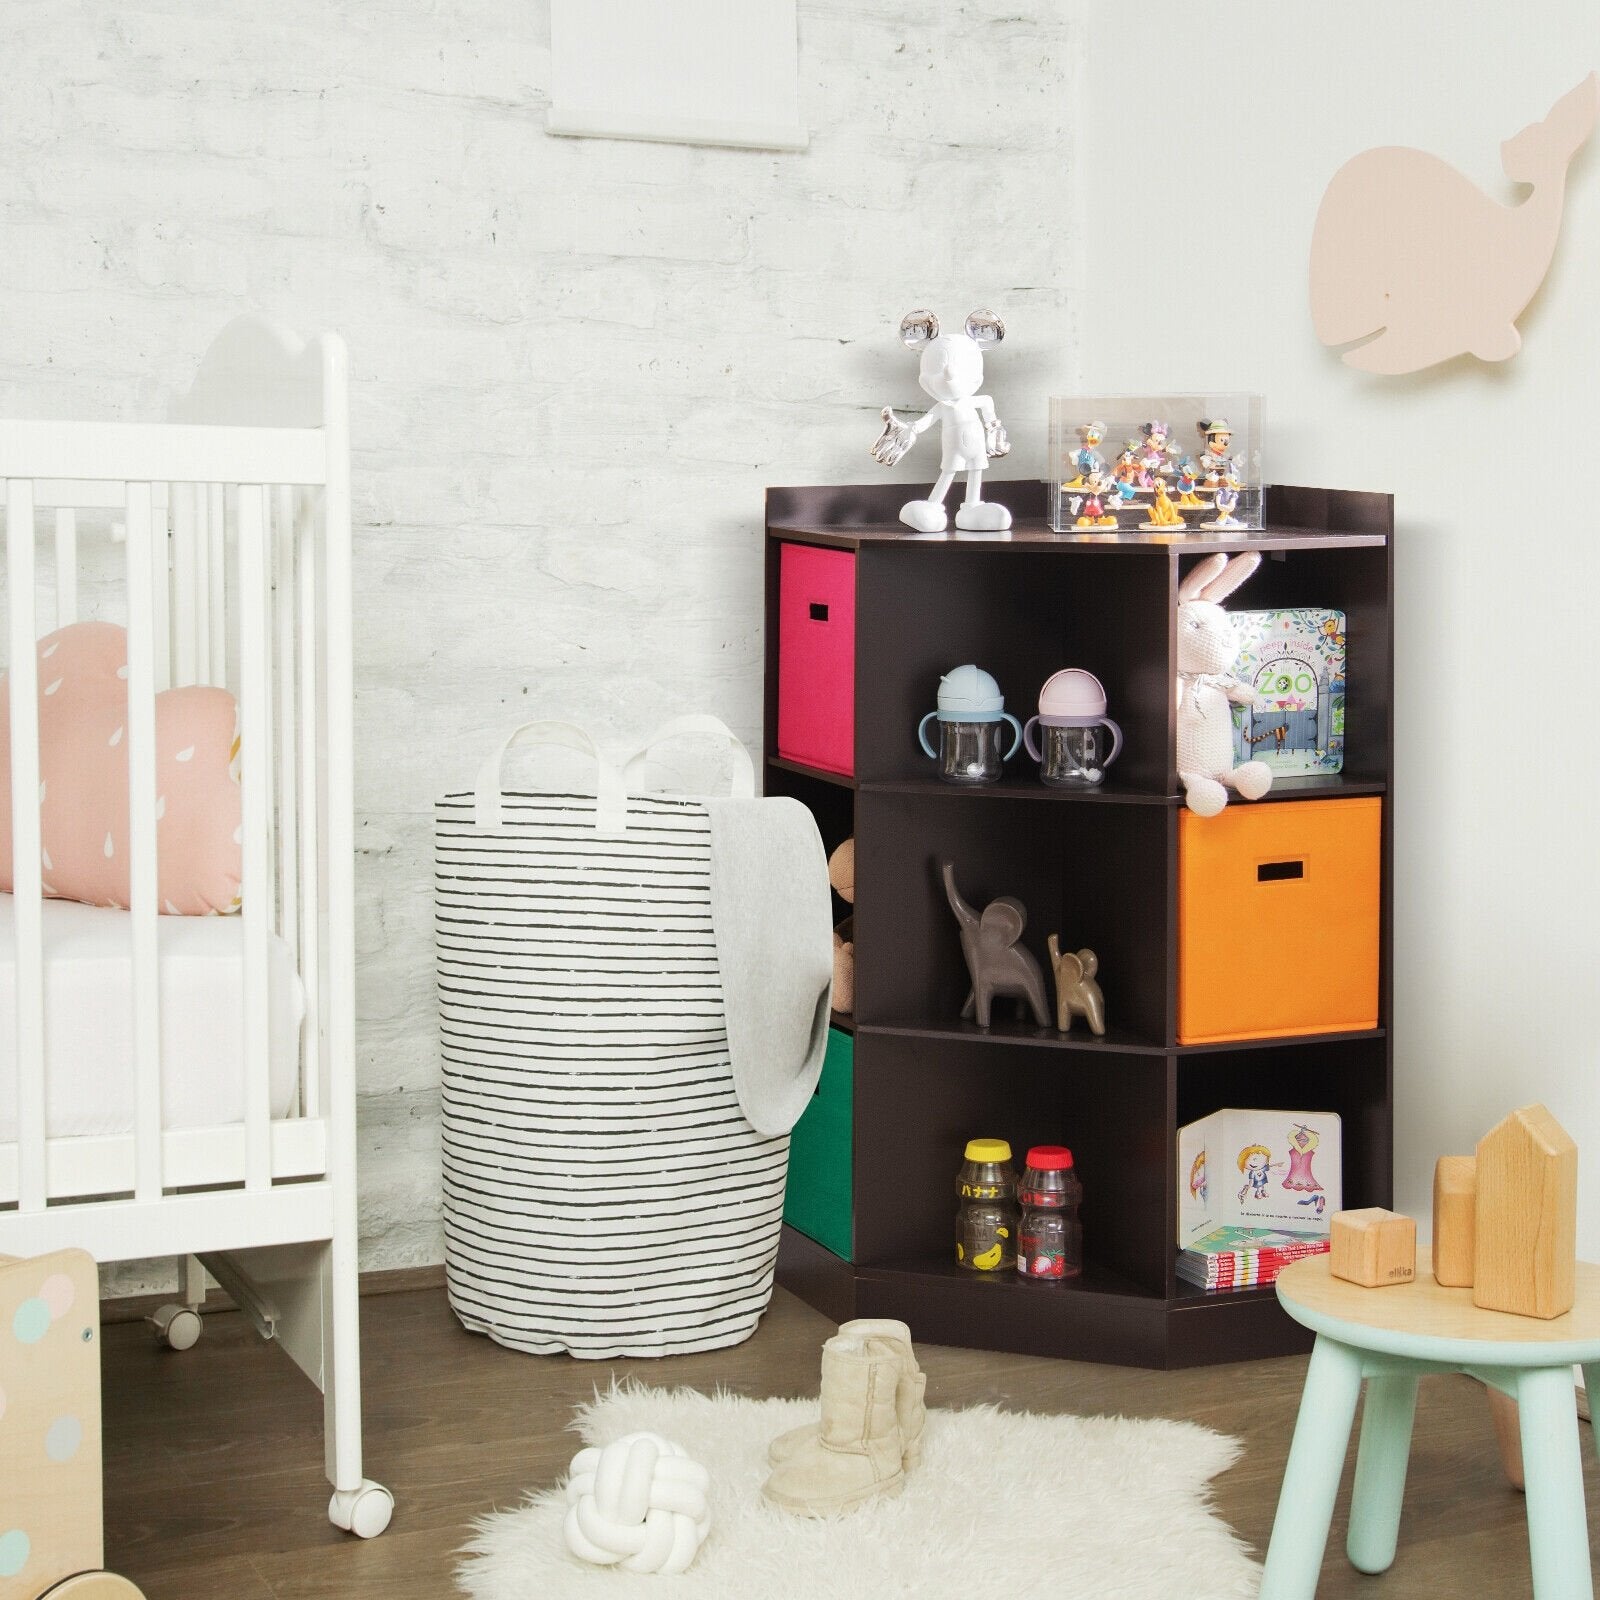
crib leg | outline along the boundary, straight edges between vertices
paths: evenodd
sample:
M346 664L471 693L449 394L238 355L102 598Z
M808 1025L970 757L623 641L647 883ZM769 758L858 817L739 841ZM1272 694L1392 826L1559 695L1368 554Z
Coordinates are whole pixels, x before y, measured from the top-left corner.
M359 1289L354 1228L332 1240L323 1257L325 1456L327 1476L335 1488L329 1504L329 1519L335 1526L364 1538L376 1537L388 1526L393 1510L393 1497L385 1487L362 1477L362 1429L359 1362Z
M184 1305L198 1312L203 1308L207 1293L207 1277L205 1268L196 1256L183 1257L181 1268L181 1298Z

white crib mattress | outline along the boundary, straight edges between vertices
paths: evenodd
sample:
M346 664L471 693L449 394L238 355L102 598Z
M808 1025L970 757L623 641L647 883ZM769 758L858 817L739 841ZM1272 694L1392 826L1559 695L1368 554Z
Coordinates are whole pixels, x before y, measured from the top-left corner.
M42 906L45 972L46 1118L50 1137L126 1135L133 1129L132 966L128 912L48 899ZM243 926L240 917L161 917L159 922L162 1121L168 1130L211 1127L243 1121ZM290 950L279 937L269 938L269 1054L272 1114L283 1117L292 1107L298 1076L298 1040L305 996ZM0 1144L17 1138L15 1007L16 978L14 925L10 894L0 896Z

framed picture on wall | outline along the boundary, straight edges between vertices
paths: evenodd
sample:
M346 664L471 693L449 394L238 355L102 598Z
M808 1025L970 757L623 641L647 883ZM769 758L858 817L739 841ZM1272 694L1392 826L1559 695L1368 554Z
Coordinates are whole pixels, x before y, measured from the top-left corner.
M548 132L555 134L780 149L804 149L809 137L799 118L796 0L578 0L551 0L552 72Z

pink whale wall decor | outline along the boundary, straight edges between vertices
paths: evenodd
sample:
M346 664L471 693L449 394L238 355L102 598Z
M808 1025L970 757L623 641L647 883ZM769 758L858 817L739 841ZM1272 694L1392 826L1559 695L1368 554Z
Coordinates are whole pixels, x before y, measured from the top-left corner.
M1532 190L1520 204L1506 206L1492 199L1452 166L1425 151L1401 147L1376 148L1355 156L1333 176L1319 208L1312 237L1310 291L1313 324L1320 341L1331 346L1357 344L1343 353L1345 363L1376 374L1416 372L1468 352L1484 361L1506 361L1522 346L1516 321L1531 301L1550 267L1560 230L1568 165L1592 133L1600 106L1600 79L1593 73L1554 104L1548 115L1501 144L1505 175Z

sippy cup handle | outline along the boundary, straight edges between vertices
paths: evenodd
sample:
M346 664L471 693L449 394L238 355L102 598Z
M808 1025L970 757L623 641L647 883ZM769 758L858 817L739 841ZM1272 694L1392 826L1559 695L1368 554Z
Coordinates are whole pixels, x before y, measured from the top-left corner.
M1010 724L1013 731L1013 739L1009 750L1004 753L1001 760L1008 760L1012 757L1023 740L1023 729L1017 718L1009 712L1001 712L1002 720Z
M1039 724L1039 716L1035 715L1029 719L1023 730L1023 741L1028 754L1036 762L1042 762L1042 755L1035 742L1035 730Z
M917 731L917 736L922 749L930 759L938 759L938 754L927 738L926 731L927 725L937 717L937 711L926 714L920 721Z
M1112 738L1112 746L1109 752L1102 761L1102 767L1109 767L1116 759L1121 749L1123 740L1120 728L1116 722L1109 718L1103 718L1100 723L1111 730Z

